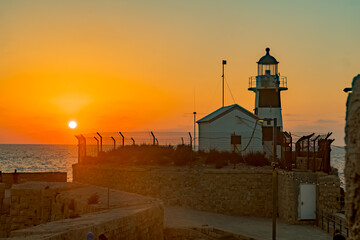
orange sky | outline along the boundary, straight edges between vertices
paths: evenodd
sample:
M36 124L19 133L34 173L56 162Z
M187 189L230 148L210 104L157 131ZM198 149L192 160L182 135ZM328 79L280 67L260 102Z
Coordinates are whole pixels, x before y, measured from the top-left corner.
M192 111L197 110L199 119L221 106L221 59L227 59L226 78L236 103L252 111L254 107L254 94L247 90L249 76L256 75L256 62L265 53L264 49L270 46L272 55L277 58L281 75L288 77L288 91L282 93L282 102L284 130L295 132L312 132L325 133L332 131L336 140L335 145L343 145L346 94L341 89L349 86L353 77L359 73L360 55L358 24L360 20L358 1L281 1L238 1L233 0L221 1L210 0L188 1L139 1L47 0L20 1L2 0L0 7L0 143L76 143L75 134L99 131L133 131L156 130L188 131L192 129ZM78 121L78 129L70 130L66 124L71 120ZM226 88L226 105L233 105L234 101Z

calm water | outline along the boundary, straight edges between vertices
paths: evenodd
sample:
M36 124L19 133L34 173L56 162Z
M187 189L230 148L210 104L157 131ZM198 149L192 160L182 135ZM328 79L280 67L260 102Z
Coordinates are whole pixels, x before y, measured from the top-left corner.
M15 168L20 172L67 172L68 181L72 181L72 164L77 162L77 145L27 145L9 144L11 145L4 144L0 144L0 170L3 172L13 172Z
M72 181L72 164L77 162L77 145L14 145L0 144L0 170L4 172L12 172L16 169L21 172L52 172L59 171L68 173L68 181ZM331 165L339 169L339 175L343 186L344 180L345 152L344 148L333 146L331 154Z

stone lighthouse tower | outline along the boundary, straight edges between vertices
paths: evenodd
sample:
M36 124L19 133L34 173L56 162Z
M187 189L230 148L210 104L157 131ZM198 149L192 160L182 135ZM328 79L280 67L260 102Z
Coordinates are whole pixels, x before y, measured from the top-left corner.
M287 78L278 74L278 61L274 57L270 55L270 49L266 47L266 53L258 62L258 74L249 78L249 86L248 90L255 92L255 106L254 113L261 119L277 119L277 136L280 136L280 132L283 128L281 107L281 101L280 92L287 89ZM264 121L262 130L263 134L263 149L265 153L271 155L272 149L273 127L273 121Z

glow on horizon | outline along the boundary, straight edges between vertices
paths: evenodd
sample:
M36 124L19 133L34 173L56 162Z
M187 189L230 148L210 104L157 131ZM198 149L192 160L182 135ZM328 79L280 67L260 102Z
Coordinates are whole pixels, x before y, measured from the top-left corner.
M105 1L67 1L53 0L17 1L5 0L0 2L0 114L0 143L76 143L73 131L62 126L72 117L82 124L75 130L82 133L101 131L126 131L150 129L169 129L183 131L191 130L193 121L191 113L197 110L199 119L221 106L221 59L227 59L225 75L236 103L251 111L254 107L254 94L247 90L248 77L256 74L256 63L263 54L266 47L271 47L271 54L279 60L279 72L288 78L288 90L282 94L282 106L284 130L295 132L334 132L335 145L343 145L346 96L341 90L349 86L353 77L358 74L360 49L358 45L360 15L356 13L360 6L359 1L309 1L285 2L281 0L273 1L217 1L213 0L185 1ZM235 103L226 89L225 106Z

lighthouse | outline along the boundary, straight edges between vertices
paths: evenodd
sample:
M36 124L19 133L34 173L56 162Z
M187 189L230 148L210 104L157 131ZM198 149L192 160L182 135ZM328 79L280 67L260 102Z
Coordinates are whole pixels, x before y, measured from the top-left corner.
M287 90L287 78L284 76L280 76L278 69L279 62L274 57L270 55L270 48L266 48L266 54L257 62L258 66L258 74L249 78L249 86L248 90L255 92L255 105L254 114L260 119L277 119L277 136L280 136L280 133L283 129L281 106L281 91ZM262 127L263 151L267 154L271 155L272 150L273 126L273 121L264 121ZM282 147L278 146L279 150ZM278 139L278 145L280 142Z

